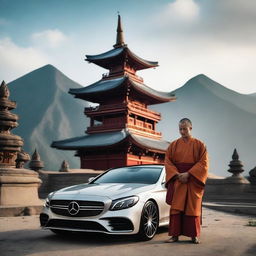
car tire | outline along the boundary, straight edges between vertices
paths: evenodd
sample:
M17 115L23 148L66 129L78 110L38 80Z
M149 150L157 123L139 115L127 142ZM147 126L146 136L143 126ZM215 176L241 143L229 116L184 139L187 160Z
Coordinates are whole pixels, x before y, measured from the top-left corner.
M144 206L142 211L140 225L140 229L138 235L140 240L151 240L155 235L157 231L159 223L159 216L157 204L152 201L147 201Z

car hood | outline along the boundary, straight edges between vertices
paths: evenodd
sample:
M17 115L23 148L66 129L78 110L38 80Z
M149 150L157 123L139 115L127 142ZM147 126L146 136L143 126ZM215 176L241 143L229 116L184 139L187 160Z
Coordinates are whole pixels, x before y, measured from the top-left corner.
M128 196L134 195L151 190L155 187L155 184L136 184L132 183L130 184L110 183L107 183L103 184L84 184L76 185L71 187L65 188L55 192L52 196L51 199L56 198L62 198L64 199L81 197L82 198L95 197L93 196L102 197L107 197L111 199L115 199Z

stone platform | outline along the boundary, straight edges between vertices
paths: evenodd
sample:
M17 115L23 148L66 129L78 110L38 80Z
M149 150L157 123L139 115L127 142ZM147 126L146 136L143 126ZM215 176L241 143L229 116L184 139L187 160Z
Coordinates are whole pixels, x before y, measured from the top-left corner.
M41 183L41 181L38 176L38 173L27 169L9 168L0 168L0 206L21 205L31 204L34 205L40 205L40 201L38 197L38 189Z
M39 205L20 205L4 206L0 206L0 217L9 217L22 216L39 215L42 210L44 201L42 200L41 204Z

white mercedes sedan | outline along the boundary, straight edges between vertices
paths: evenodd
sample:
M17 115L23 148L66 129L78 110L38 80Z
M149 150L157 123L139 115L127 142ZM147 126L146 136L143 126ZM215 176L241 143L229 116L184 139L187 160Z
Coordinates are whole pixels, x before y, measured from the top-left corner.
M165 173L164 166L160 165L138 165L111 169L96 177L88 183L73 186L56 191L49 194L40 217L41 226L45 229L49 229L55 233L62 234L71 231L94 232L99 232L109 234L137 234L141 240L149 240L153 238L156 233L159 226L168 225L169 219L169 207L165 201L166 194L165 181Z

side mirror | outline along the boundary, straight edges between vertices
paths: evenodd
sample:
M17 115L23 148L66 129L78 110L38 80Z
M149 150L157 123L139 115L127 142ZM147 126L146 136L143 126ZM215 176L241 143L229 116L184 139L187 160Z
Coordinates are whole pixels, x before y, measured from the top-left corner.
M91 183L95 178L96 177L91 177L88 179L88 183Z

